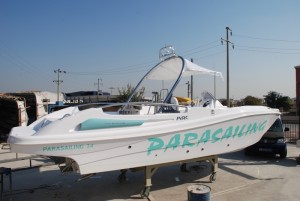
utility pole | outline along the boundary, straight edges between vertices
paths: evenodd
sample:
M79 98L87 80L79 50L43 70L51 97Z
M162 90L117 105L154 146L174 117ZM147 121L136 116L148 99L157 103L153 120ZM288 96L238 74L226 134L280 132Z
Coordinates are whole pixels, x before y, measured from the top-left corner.
M101 81L101 87L103 84L102 83L102 79L98 78L98 82L94 84L97 84L97 101L99 101L99 93L100 79ZM101 90L102 92L102 89Z
M193 101L193 75L191 75L191 88L190 91L191 89L190 95L191 93L191 105ZM191 58L191 62L193 63L193 58Z
M229 39L229 34L228 34L230 30L230 34L232 37L232 30L228 27L226 27L226 40L222 38L221 37L221 41L222 45L224 40L226 42L227 52L227 107L230 107L229 89L229 43L232 44L232 48L234 49L234 45Z
M54 73L57 73L58 77L58 79L53 81L53 82L57 83L57 102L59 102L59 97L60 89L60 85L63 81L64 80L60 80L60 74L62 73L66 73L66 71L62 71L62 70L58 68L57 70L54 70Z
M97 88L98 86L97 91L97 103L99 100L99 77L98 79L98 83Z
M113 91L113 89L116 89L113 87L108 88L111 90L111 94L109 95L112 95Z

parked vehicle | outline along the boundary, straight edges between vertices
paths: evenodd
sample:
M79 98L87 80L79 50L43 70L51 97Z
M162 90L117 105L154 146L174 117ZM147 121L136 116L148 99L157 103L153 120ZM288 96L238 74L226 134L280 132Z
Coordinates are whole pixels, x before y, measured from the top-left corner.
M282 120L279 117L263 136L259 142L250 146L245 149L245 153L246 155L250 155L264 153L277 154L282 158L286 158L287 154L287 146L285 140L285 131L289 131L289 128L283 128Z

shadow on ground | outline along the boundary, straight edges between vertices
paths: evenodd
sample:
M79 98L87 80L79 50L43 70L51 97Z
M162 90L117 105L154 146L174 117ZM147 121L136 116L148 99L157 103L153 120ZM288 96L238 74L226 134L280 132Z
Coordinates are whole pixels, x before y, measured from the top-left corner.
M122 182L117 181L121 171L115 171L103 173L99 173L87 179L77 181L80 177L80 175L73 173L62 175L59 170L45 170L40 172L39 169L34 169L14 173L13 174L13 190L11 195L8 188L8 178L4 177L4 182L7 184L4 189L7 200L12 197L14 201L23 200L32 200L32 201L44 199L49 201L53 200L58 201L62 200L67 201L92 200L102 200L129 199L136 200L141 199L140 194L144 187L144 172L142 171L134 172L128 171L126 181ZM210 179L206 177L211 174L211 166L209 162L204 161L186 164L188 172L182 172L179 165L164 167L158 169L152 177L152 184L151 191L166 189L187 183L208 183Z

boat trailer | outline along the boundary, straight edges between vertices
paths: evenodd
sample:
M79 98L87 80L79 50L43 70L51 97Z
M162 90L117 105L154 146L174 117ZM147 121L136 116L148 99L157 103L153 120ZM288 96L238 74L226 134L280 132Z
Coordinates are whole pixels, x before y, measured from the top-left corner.
M201 157L197 158L179 161L159 164L136 168L129 169L133 172L143 170L144 172L144 183L145 185L140 194L142 198L146 198L150 201L155 201L155 199L151 196L150 191L150 189L152 185L152 180L151 178L160 167L170 166L179 164L181 165L180 167L181 171L187 172L186 171L186 164L188 163L205 161L209 161L211 165L211 174L209 178L209 179L211 183L215 181L216 181L216 176L218 165L218 157L217 155L213 155L211 156ZM127 170L121 170L121 173L118 178L119 182L127 181L126 180L126 174Z

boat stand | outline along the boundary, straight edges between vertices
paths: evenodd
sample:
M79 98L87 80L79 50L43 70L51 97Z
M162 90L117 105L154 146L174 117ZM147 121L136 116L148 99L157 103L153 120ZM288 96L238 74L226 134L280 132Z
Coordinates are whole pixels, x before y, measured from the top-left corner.
M211 169L210 182L212 182L216 181L216 176L218 165L218 156L214 155L210 156L202 157L192 159L174 162L168 163L159 164L155 165L147 166L144 167L145 185L144 189L141 192L141 196L142 198L146 198L150 201L155 201L155 200L150 194L150 189L152 185L151 178L160 167L169 166L179 164L183 165L187 163L205 161L209 161L211 165Z

